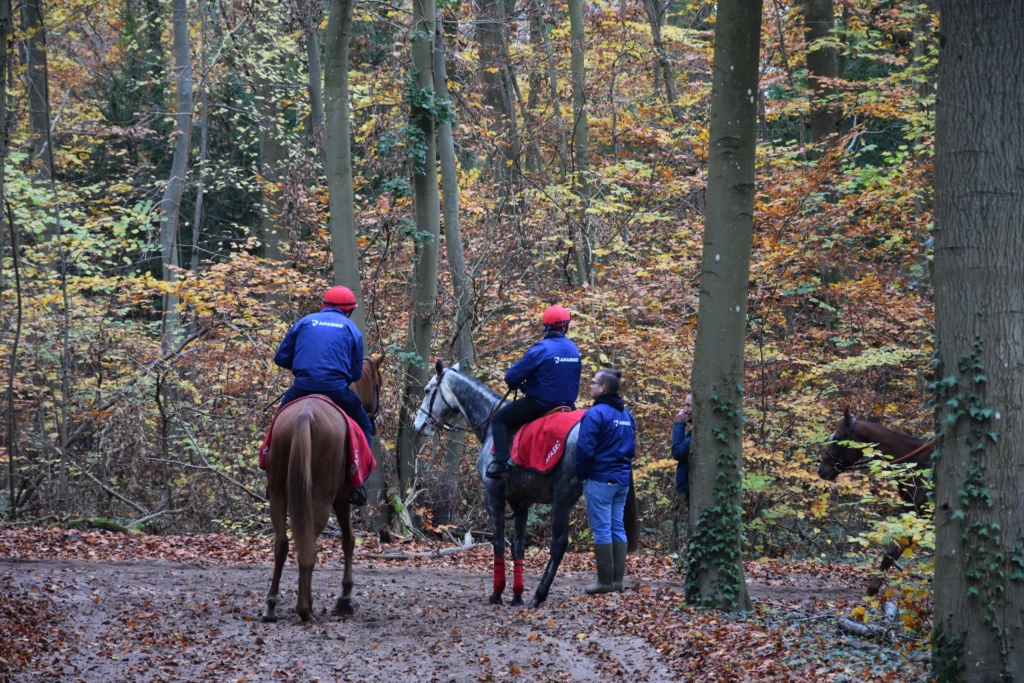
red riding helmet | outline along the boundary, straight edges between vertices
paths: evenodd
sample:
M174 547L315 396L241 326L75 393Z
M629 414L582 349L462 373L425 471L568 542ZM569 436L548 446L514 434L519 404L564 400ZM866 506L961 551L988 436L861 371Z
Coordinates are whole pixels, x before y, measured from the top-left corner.
M554 327L563 327L569 324L571 317L570 312L562 306L555 305L548 308L544 311L542 318L542 322L545 326Z
M323 301L324 306L336 307L344 311L350 311L358 307L355 295L350 289L344 286L336 286L331 288L325 293Z

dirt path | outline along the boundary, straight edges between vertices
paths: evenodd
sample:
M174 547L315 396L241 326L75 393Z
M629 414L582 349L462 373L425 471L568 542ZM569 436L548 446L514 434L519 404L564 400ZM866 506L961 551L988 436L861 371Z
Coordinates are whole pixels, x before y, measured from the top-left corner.
M346 620L326 614L339 590L343 572L332 562L314 572L314 600L320 623L302 627L293 613L297 575L294 566L285 567L279 624L262 624L259 619L270 575L270 565L212 567L156 561L110 563L63 560L56 561L0 560L0 582L49 599L60 626L59 646L13 677L13 681L169 681L173 680L260 681L382 681L613 680L658 681L674 679L659 652L644 639L610 633L598 626L591 611L596 599L581 596L589 574L568 572L556 580L546 607L537 611L487 604L491 578L480 573L422 567L356 568L358 615ZM821 596L822 585L763 585L751 583L754 598L799 600ZM619 595L599 598L614 609ZM527 575L528 589L535 587L536 577ZM653 582L653 589L673 583Z

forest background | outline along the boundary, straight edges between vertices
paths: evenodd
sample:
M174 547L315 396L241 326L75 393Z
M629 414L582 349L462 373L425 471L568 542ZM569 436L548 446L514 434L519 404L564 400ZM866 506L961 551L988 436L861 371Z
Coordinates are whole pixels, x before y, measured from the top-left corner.
M282 1L30 0L2 8L10 31L6 61L0 367L6 382L0 515L39 523L98 516L158 533L267 532L269 520L255 454L270 419L269 403L290 385L290 375L270 363L276 346L294 320L318 308L321 293L358 266L368 353L386 353L379 464L366 525L402 534L487 529L475 471L475 448L448 436L419 443L402 427L433 358L459 361L497 390L505 369L539 336L539 313L551 302L569 307L586 371L606 364L626 369L625 396L638 421L637 484L645 548L662 553L677 549L685 519L672 485L671 424L688 388L696 323L714 18L711 3L663 0L437 3L449 97L416 81L425 71L407 47L418 38L408 3ZM857 559L868 543L907 532L928 550L933 535L914 519L896 516L892 481L844 476L835 485L818 480L814 466L841 410L918 436L931 432L932 409L925 405L933 343L930 267L936 17L925 5L909 2L807 0L764 4L760 70L757 191L748 311L743 491L746 553L753 557ZM429 185L436 123L443 167L446 126L454 154L443 186L445 218L419 207L416 194ZM339 138L350 142L352 211L328 210L347 190ZM530 544L544 545L546 516L542 507L531 516ZM589 532L579 509L570 538L584 550ZM348 68L346 108L337 100L340 67ZM338 51L345 30L352 32L344 66ZM339 247L347 229L356 249ZM350 125L338 132L339 108Z

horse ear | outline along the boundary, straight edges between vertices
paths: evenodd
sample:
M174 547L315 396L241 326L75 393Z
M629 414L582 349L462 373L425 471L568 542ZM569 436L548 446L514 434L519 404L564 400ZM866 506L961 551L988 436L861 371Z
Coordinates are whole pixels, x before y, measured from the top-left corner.
M451 365L451 369L457 372L459 371L460 366L460 362L456 362L452 367Z
M850 427L852 423L852 417L849 410L849 406L844 406L843 420L846 427Z
M439 358L435 362L435 370L437 375L439 376L443 373L444 367L442 362Z
M377 369L379 370L383 363L385 359L386 354L380 354L380 355L373 357L373 362Z

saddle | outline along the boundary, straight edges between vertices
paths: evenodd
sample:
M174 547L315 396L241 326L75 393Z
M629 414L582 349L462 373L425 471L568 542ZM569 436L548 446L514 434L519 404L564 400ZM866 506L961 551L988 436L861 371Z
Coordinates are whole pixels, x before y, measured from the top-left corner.
M558 464L564 452L567 438L572 429L579 423L586 411L563 406L551 410L543 416L523 426L514 434L511 449L511 459L514 465L547 474Z

